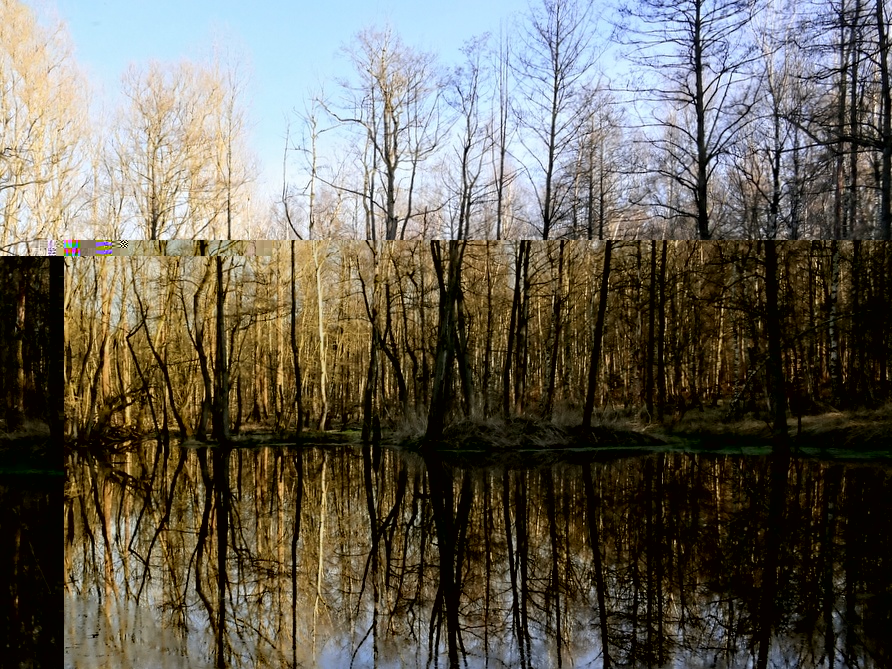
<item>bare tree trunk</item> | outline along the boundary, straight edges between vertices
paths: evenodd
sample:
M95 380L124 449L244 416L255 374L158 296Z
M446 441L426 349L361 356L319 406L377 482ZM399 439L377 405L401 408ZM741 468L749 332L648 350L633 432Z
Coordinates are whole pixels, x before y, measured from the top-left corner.
M766 326L768 338L768 375L771 391L773 421L772 430L777 446L787 447L786 394L782 361L780 315L778 306L779 298L778 266L776 244L776 240L765 240L766 301Z
M456 313L453 334L455 341L454 345L463 394L465 415L473 419L477 416L478 410L472 366L469 357L469 327L465 317L464 294L461 287L460 268L458 268L459 275L455 305ZM456 262L460 263L462 258L458 258ZM465 242L461 242L463 247Z
M171 281L164 309L161 323L156 334L158 345L162 346L162 351L158 352L158 346L153 342L148 329L147 320L147 311L138 293L135 293L142 318L141 326L145 329L146 341L162 375L171 411L183 438L189 437L190 432L176 404L174 390L166 358L166 352L165 329L167 312L172 309L173 298L173 288L175 283ZM167 435L167 411L165 407L162 414L162 432ZM164 357L160 354L164 352Z
M199 315L201 310L200 299L205 285L210 276L210 261L209 259L205 272L193 296L193 307L195 327L195 346L199 359L199 364L202 376L204 393L202 402L200 418L195 433L196 438L202 441L206 440L208 418L211 412L213 395L212 382L208 361L208 357L204 347L204 337L205 327L203 317ZM203 319L199 326L199 318Z
M659 298L657 349L657 419L661 424L665 418L664 413L666 401L665 340L665 329L666 323L665 310L666 267L668 242L665 238L662 242L659 284Z
M296 306L296 277L295 254L295 242L293 239L290 244L291 276L291 302L290 341L295 378L294 382L295 386L294 405L296 416L296 433L300 434L302 426L302 413L303 409L302 400L302 382L297 339Z
M447 399L452 382L452 368L456 353L456 346L461 344L456 329L456 315L458 296L461 286L461 267L466 241L449 241L449 267L444 269L441 244L439 241L431 241L430 247L439 286L439 322L433 386L426 436L427 441L437 441L442 435L448 404Z
M485 345L482 378L483 408L483 417L488 418L490 414L490 399L489 386L492 370L493 344L493 324L494 320L493 307L493 279L491 263L491 247L487 241L486 248L486 266L485 270L486 276L486 322Z
M528 362L529 358L528 354L529 306L530 299L529 264L531 245L530 241L521 241L521 248L525 248L525 253L522 253L521 278L516 327L514 394L514 408L515 414L519 415L523 413L525 408Z
M327 360L327 342L324 319L324 309L322 279L322 265L319 259L318 246L320 242L312 241L312 250L315 269L319 344L320 348L320 393L322 405L318 431L325 431L329 408L327 392L328 381Z
M64 385L62 357L65 343L64 332L64 260L50 257L47 261L49 273L49 340L48 363L49 374L48 385L49 402L48 413L48 422L53 443L62 444L64 425Z
M377 352L378 348L377 339L373 334L370 343L370 353L365 386L363 396L363 416L362 433L361 438L363 442L368 442L372 440L374 423L376 416L374 415L374 399L375 387L377 383L377 370L378 366L377 357Z
M584 431L590 431L595 399L595 395L603 334L607 302L613 240L605 240L604 260L599 297L598 310L593 340L593 344L589 367L586 399L584 407L582 427Z
M879 51L877 60L880 74L881 118L881 136L882 156L881 160L880 221L880 238L884 240L892 240L892 83L889 70L889 43L888 26L885 20L884 8L888 6L884 0L875 0L875 12L878 36L878 45Z
M7 416L7 429L11 432L18 430L24 421L24 391L25 379L24 374L23 343L25 322L27 275L22 265L23 259L17 259L13 273L13 294L15 301L15 317L13 343L13 354L10 367L10 384L11 388L9 410Z
M215 365L215 378L216 384L214 401L215 409L213 417L213 433L216 440L225 445L230 439L229 412L229 374L225 340L225 314L224 310L225 296L223 281L223 257L215 256L217 285L216 298L216 333L217 345Z
M522 268L528 242L520 241L518 252L515 256L515 269L513 298L507 337L507 345L502 374L502 399L503 415L506 419L510 416L511 378L511 370L515 344L515 332L520 310L522 286Z
M838 407L842 400L842 390L841 367L839 356L839 330L837 320L839 316L838 300L839 282L839 248L837 240L833 240L830 245L831 253L830 315L829 329L830 347L830 372L832 388L833 402Z
M543 411L543 418L550 418L553 410L558 360L562 330L562 309L564 298L563 293L564 271L564 258L565 240L560 240L559 248L558 270L556 280L556 288L553 300L552 339L549 354L549 360L548 379Z
M648 417L651 421L654 413L654 376L653 372L654 360L656 305L656 241L652 239L650 247L651 267L651 275L649 295L649 310L648 333L646 357L645 384L645 400Z

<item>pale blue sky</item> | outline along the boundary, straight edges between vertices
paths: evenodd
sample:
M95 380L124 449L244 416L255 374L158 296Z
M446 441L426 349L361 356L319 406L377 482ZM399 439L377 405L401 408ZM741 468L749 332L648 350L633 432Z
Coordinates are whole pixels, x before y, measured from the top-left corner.
M67 24L75 46L77 60L86 71L96 91L112 104L117 100L121 76L130 63L154 59L166 61L197 57L207 53L215 35L233 35L237 48L249 55L251 70L250 117L254 125L251 144L262 162L267 189L280 187L285 116L295 107L302 109L310 91L324 80L327 93L335 90L334 78L350 72L346 60L338 51L358 31L366 26L391 24L408 45L437 53L446 65L459 61L459 48L469 38L489 31L498 34L500 23L527 9L527 0L427 0L330 0L326 3L213 0L36 0L35 4L49 3Z

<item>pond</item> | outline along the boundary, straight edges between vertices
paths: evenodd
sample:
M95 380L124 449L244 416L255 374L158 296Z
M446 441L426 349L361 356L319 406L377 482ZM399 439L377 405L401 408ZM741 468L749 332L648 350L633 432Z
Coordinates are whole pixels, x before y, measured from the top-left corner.
M222 450L145 445L136 451L103 459L69 455L65 495L65 667L270 667L744 667L887 667L892 665L892 469L881 463L847 463L783 457L661 452L594 461L554 462L534 467L450 465L430 456L356 446Z

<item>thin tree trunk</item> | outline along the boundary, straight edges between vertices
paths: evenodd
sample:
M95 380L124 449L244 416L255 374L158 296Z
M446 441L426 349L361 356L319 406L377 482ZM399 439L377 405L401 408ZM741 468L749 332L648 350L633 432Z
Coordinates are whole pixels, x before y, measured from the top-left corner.
M64 434L64 380L62 372L63 366L63 349L65 345L64 332L64 259L50 258L47 261L49 273L49 318L48 322L49 336L48 367L51 371L48 381L49 404L48 409L48 420L51 437L55 443L61 444Z
M840 262L838 240L833 240L830 245L831 257L830 309L829 335L830 341L830 369L832 392L834 405L840 406L842 399L842 390L841 367L839 356L838 317L839 266Z
M223 281L223 257L215 256L217 289L216 293L216 336L217 342L215 374L216 385L214 402L215 408L213 419L213 430L214 438L222 444L228 443L230 439L229 412L229 374L225 338L225 314L224 310L225 296Z
M433 387L426 436L427 441L435 441L441 437L448 405L447 399L452 382L452 367L457 353L456 349L463 345L457 332L456 315L461 287L461 267L466 241L449 241L449 268L444 268L441 241L431 241L430 247L439 287L439 322ZM470 371L464 351L459 358L464 358L461 365L463 376L470 376ZM473 403L470 387L465 389L467 403ZM467 387L472 382L467 377L464 382Z
M649 317L645 376L645 399L648 418L651 421L654 414L654 376L653 372L654 362L656 306L657 279L656 268L656 241L652 239L650 247L651 265L648 313Z
M515 256L514 288L511 311L507 336L507 345L502 374L502 403L503 415L506 419L511 415L510 406L511 371L515 341L515 331L520 306L523 256L525 252L525 241L520 241L519 251Z
M529 306L530 299L529 264L531 245L531 241L521 241L521 246L525 248L521 269L521 290L518 311L515 353L514 406L515 415L523 414L525 406L528 365L529 358L528 354Z
M595 399L595 395L603 334L607 302L613 240L605 240L604 263L602 274L598 309L589 368L586 399L584 407L582 427L586 431L590 431Z
M482 377L483 409L483 417L488 418L490 414L490 398L489 385L492 372L493 342L493 323L494 319L493 306L493 280L491 264L491 247L487 241L486 250L486 264L485 268L486 278L486 327L484 357Z
M772 430L777 446L786 448L787 444L786 397L782 358L780 316L778 305L779 299L778 264L775 240L765 240L766 291L766 326L768 338L768 375L771 391L773 421Z
M15 321L14 352L12 370L12 405L7 426L10 432L16 431L23 424L25 411L24 402L25 380L23 350L26 308L26 292L28 276L23 266L24 259L16 259L14 273L14 290L16 304Z
M313 261L314 259L317 303L317 317L320 354L320 379L321 413L318 431L325 431L329 408L327 392L328 381L327 360L327 345L324 318L324 303L321 272L322 268L318 254L318 242L313 240L312 245Z
M548 379L543 411L543 418L550 419L553 409L557 369L562 327L563 284L564 278L564 258L565 240L560 240L559 245L558 272L556 279L556 293L553 299L552 338L549 357Z
M296 416L296 432L299 436L302 426L302 382L297 339L296 306L296 278L295 255L295 241L292 240L290 246L291 274L291 302L290 341L295 380L294 381L295 386L294 405Z
M888 26L885 20L885 8L888 4L883 0L875 0L875 13L878 37L878 61L880 78L881 114L881 134L882 156L881 160L880 217L880 238L884 240L892 240L892 83L889 70L889 45Z
M659 298L657 349L657 391L658 395L657 402L657 419L659 423L663 423L666 400L665 340L666 319L665 314L665 300L667 251L668 241L662 240L659 286Z

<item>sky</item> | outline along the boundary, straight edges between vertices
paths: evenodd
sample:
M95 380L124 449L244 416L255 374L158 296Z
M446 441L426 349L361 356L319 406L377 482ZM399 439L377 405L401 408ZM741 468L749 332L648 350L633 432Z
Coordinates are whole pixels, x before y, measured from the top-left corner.
M341 50L361 28L390 24L407 45L436 53L447 65L459 62L459 49L467 39L488 31L498 35L500 24L527 10L527 0L336 0L316 2L252 0L24 0L41 12L52 12L67 24L79 66L85 71L95 94L113 107L119 101L121 77L131 63L203 58L221 36L247 57L250 79L248 106L254 132L249 141L261 162L260 189L270 193L281 187L281 163L287 118L295 109L302 110L311 93L324 81L327 94L335 91L335 77L349 75L350 67Z

